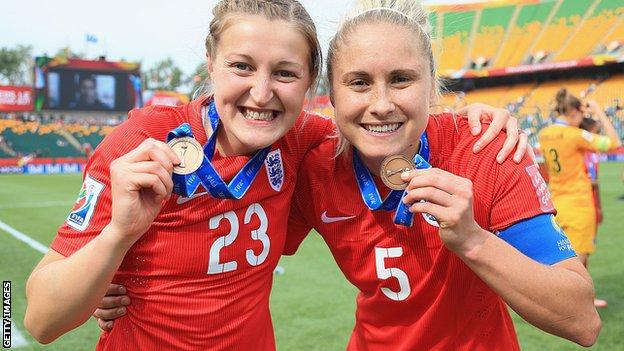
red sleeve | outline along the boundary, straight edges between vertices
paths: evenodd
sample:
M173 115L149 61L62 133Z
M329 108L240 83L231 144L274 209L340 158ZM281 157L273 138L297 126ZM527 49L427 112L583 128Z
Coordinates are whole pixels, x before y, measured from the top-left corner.
M517 222L545 213L554 213L554 209L546 183L540 174L538 165L534 164L531 158L526 154L518 165L512 160L510 155L503 164L497 163L496 156L502 147L506 137L505 133L501 133L487 146L483 150L476 154L472 152L472 147L479 137L471 135L465 120L458 122L459 126L458 142L453 153L454 173L467 178L473 182L475 217L481 221L481 226L486 225L488 230L501 230Z
M301 165L298 173L297 182L292 199L287 231L287 235L283 253L285 255L293 255L306 237L313 227L314 223L310 216L314 213L313 195L311 189L310 170L314 170L314 157L318 157L315 150L306 155Z
M298 148L302 155L313 149L317 147L321 142L334 133L334 123L332 119L315 113L303 111L298 119L294 127L294 135L296 135Z
M554 213L555 211L546 183L539 170L539 166L533 162L529 156L525 155L519 165L509 160L498 166L498 174L491 211L491 229L496 230L501 230L521 220L530 218L545 213Z
M69 256L97 236L110 221L111 217L111 208L110 163L117 158L133 149L149 136L145 126L149 123L154 123L148 113L139 113L135 111L130 111L129 119L114 129L100 144L89 159L83 174L83 184L77 199L65 222L59 227L57 235L51 244L51 248L65 256Z
M292 202L288 222L287 235L283 252L283 255L293 255L312 229L312 225L309 225L304 215L305 211L302 207L301 197L295 195Z

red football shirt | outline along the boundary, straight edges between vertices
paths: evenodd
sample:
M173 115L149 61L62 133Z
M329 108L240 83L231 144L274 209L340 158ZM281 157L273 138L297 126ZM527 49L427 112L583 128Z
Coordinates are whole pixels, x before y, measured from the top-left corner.
M186 199L175 195L166 203L150 228L128 252L112 282L125 285L132 300L126 316L116 319L113 331L103 333L98 344L98 350L274 350L275 344L269 309L269 297L274 269L282 252L286 234L287 218L298 169L305 153L320 143L333 129L333 122L318 116L302 114L293 129L273 145L264 165L245 196L240 200L219 200L207 195L201 185L194 197ZM148 137L164 141L168 132L185 122L190 124L198 141L205 145L206 137L200 114L204 99L179 107L150 107L130 112L129 120L116 128L99 146L87 164L83 189L66 223L61 226L51 248L67 257L96 236L111 219L111 199L109 169L111 161L130 151ZM223 157L216 152L213 163L225 181L230 181L248 160L249 156Z
M336 139L328 140L309 153L304 160L295 193L284 254L293 254L311 228L315 228L325 241L346 278L360 290L357 298L356 323L348 346L349 350L516 350L519 346L513 325L504 302L454 254L444 246L439 236L436 222L422 214L415 214L412 228L393 224L393 212L371 211L364 204L353 170L351 154L332 158L336 145ZM476 138L471 135L465 120L457 121L457 127L450 116L430 117L426 132L429 140L431 165L472 180L474 184L474 211L477 222L484 228L491 231L503 229L516 222L552 210L540 203L540 185L533 185L532 178L537 168L527 156L519 166L510 160L500 165L494 160L505 139L502 135L477 155L471 151ZM389 190L376 178L377 185L384 197Z

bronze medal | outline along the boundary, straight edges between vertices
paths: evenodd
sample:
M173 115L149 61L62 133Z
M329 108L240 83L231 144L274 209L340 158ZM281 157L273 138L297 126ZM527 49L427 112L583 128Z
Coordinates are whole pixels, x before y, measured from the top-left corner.
M185 175L190 174L199 169L203 161L204 155L202 146L197 140L191 137L182 137L180 138L175 138L168 142L168 144L171 148L178 156L181 162L178 166L174 166L173 173L180 175Z
M394 190L402 190L406 188L407 184L401 179L401 175L403 172L413 170L415 167L412 161L404 155L393 155L385 158L382 163L380 173L381 178L385 185Z

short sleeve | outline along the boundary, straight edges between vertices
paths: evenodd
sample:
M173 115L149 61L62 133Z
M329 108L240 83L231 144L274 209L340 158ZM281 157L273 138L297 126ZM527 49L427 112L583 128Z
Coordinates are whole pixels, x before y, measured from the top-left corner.
M335 130L333 121L331 118L314 113L303 111L294 127L297 138L297 143L300 153L304 154L320 145L327 137L333 134Z
M577 145L583 150L597 151L604 152L609 151L612 147L612 143L611 139L605 136L594 134L590 132L580 129L576 129L574 132L574 139Z
M291 204L289 216L286 240L283 253L285 255L293 255L306 237L313 227L313 222L309 216L313 211L313 203L310 191L311 188L309 174L311 159L315 153L309 153L303 162L299 170L297 182Z
M555 209L546 183L539 171L539 166L532 161L526 154L519 165L509 160L498 166L498 172L493 197L491 212L491 225L492 229L499 230L507 227L521 220L529 218L546 213L554 213Z
M141 126L145 121L140 117L134 119L132 111L128 120L120 125L100 143L87 163L83 175L83 183L76 200L65 221L58 229L57 235L51 244L51 248L65 256L69 256L95 238L111 220L111 214L112 202L110 180L110 165L112 161L133 149L149 136Z

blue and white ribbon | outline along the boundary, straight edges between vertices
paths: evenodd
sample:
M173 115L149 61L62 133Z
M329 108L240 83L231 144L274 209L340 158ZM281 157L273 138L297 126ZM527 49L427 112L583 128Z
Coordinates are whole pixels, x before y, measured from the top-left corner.
M219 117L213 100L208 107L208 114L213 132L207 143L204 147L204 159L199 169L193 173L186 175L173 174L174 188L174 192L182 196L189 197L195 192L200 183L202 184L213 197L223 199L241 199L245 194L258 173L266 157L270 150L270 146L258 151L254 155L234 177L229 184L225 183L214 167L211 162L216 148L217 136L218 130L220 126ZM184 123L174 130L168 133L167 142L175 138L188 137L194 137L189 123Z
M401 201L407 193L405 190L392 190L383 201L375 184L372 175L361 159L355 147L353 150L353 165L356 178L363 200L367 207L371 210L395 211L394 223L400 225L407 226L411 226L413 222L413 215L409 210L409 206L405 204ZM432 167L428 162L429 158L430 149L426 133L423 132L420 139L420 145L419 152L413 157L413 161L417 169L427 169Z

